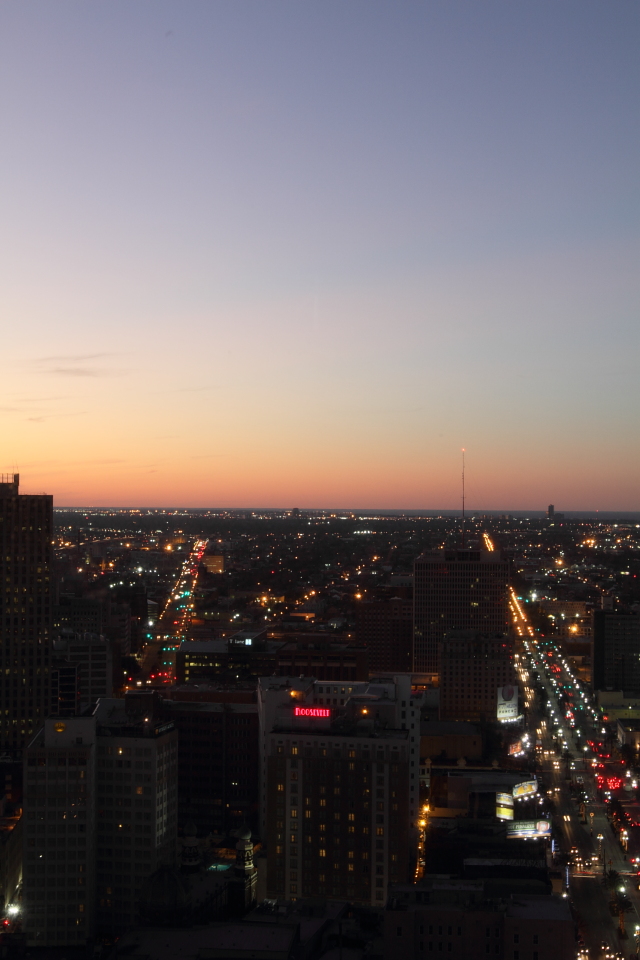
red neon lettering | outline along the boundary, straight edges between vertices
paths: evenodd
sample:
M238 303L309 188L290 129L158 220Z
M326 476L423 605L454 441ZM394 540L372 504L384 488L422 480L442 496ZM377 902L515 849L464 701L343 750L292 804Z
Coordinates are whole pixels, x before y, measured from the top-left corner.
M294 707L294 716L317 717L330 717L330 710L326 708Z

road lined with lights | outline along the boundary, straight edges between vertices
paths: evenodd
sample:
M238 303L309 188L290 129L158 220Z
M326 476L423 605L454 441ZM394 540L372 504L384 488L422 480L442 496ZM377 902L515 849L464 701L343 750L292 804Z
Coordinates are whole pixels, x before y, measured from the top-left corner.
M155 639L148 641L144 648L142 666L142 679L137 681L137 685L153 686L173 683L175 668L175 652L185 637L191 618L194 605L192 601L197 581L199 565L207 546L208 540L197 540L181 567L179 575L169 595L157 622Z
M590 746L595 744L595 737L589 733L598 719L588 691L574 674L562 652L552 640L537 636L513 588L510 603L514 628L521 639L525 653L518 665L521 680L529 693L528 680L537 681L547 694L547 718L541 718L536 731L536 745L548 794L555 806L555 833L570 861L563 883L570 891L583 924L583 932L586 942L579 950L578 957L582 960L622 957L618 935L601 882L605 869L613 870L620 874L620 896L628 896L633 906L633 933L640 933L640 899L635 888L623 874L632 872L616 839L611 840L611 830L602 805L596 802L595 766L598 762L591 754ZM579 797L571 798L569 788L573 777Z

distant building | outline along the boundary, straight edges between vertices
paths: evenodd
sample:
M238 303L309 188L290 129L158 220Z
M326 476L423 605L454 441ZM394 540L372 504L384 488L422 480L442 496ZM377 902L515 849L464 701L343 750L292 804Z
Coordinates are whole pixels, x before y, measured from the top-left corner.
M90 633L78 634L71 634L67 632L53 643L55 657L77 666L78 685L80 696L80 709L84 709L99 699L112 696L114 685L114 644L104 637Z
M622 691L625 697L640 697L640 613L599 609L592 612L592 685L594 690L613 691Z
M134 925L138 915L138 900L143 881L162 864L174 864L176 852L177 776L177 733L172 722L154 723L122 700L101 699L91 717L49 718L25 750L24 803L23 926L30 946L69 946L86 944L97 936L114 936Z
M269 838L267 881L269 898L328 897L381 906L389 883L409 879L415 864L412 852L417 838L419 743L419 698L412 697L409 677L404 676L357 685L342 709L319 705L318 685L310 680L289 681L270 679L261 680L259 695L263 757L261 777L266 804L266 834Z
M419 558L415 561L414 610L414 637L413 666L414 672L436 674L440 671L439 650L443 640L452 630L473 630L485 633L506 633L509 627L508 586L509 565L497 551L475 550L440 551Z
M303 635L294 641L285 643L277 653L277 674L281 676L313 676L320 681L343 682L368 680L370 669L369 651L364 645L335 640L329 635Z
M278 654L283 645L282 641L268 641L266 628L259 628L252 630L245 630L225 639L204 641L191 640L183 642L176 653L176 683L181 684L186 682L194 683L242 681L276 673Z
M54 717L68 717L75 716L80 713L81 695L79 677L79 665L54 656L51 662L50 674L51 678L51 701L49 713Z
M516 674L513 656L513 642L507 635L482 633L471 631L452 631L441 645L440 692L440 720L493 721L497 720L498 690L510 686L514 689L517 704Z
M208 573L215 574L223 574L225 569L224 562L224 555L210 555L208 554L203 557L202 562Z
M49 712L52 609L51 576L51 546L53 531L53 503L51 495L19 495L19 474L0 475L0 577L3 587L0 605L0 750L18 755Z
M359 642L365 644L369 652L370 669L375 673L380 671L411 672L413 664L412 658L413 644L413 604L410 598L395 597L363 602L357 606L357 619L356 636Z
M76 634L90 633L96 635L104 634L106 622L106 608L104 603L99 600L81 597L61 596L54 608L54 637L70 632Z

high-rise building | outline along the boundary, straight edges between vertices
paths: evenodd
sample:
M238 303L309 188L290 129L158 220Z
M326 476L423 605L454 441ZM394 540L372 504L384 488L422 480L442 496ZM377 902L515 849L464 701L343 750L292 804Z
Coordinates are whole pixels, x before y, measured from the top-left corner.
M256 774L259 764L258 714L254 691L247 691L246 702L238 702L232 691L209 689L207 702L182 699L178 689L171 698L160 703L161 714L175 723L180 740L178 790L180 826L192 820L202 835L212 834L222 836L247 824L254 830L258 828L259 783Z
M137 920L139 895L144 882L159 866L175 862L177 827L177 734L172 722L157 722L139 712L137 703L127 704L125 700L101 699L90 717L49 718L25 750L24 807L23 924L28 943L37 946L78 946L97 936L114 936L131 927Z
M0 475L0 614L0 750L18 755L49 712L50 694L51 623L52 608L51 579L51 561L53 518L52 496L46 495L19 495L19 475Z
M356 634L358 641L366 645L368 652L371 672L389 671L396 672L410 672L412 668L413 605L410 598L393 597L362 602L358 605Z
M75 634L67 632L53 643L55 656L77 666L80 695L80 707L85 708L99 699L112 696L114 683L114 643L106 638L91 633Z
M483 634L472 631L456 631L446 637L441 646L440 677L440 720L495 721L498 713L498 690L511 686L515 689L516 677L513 654L513 642L508 636L501 634Z
M592 632L592 685L594 690L623 691L625 695L633 697L640 696L640 614L628 611L599 609L593 611Z
M411 695L410 678L398 676L356 685L342 708L319 705L321 683L311 680L262 679L259 693L263 738L262 784L266 802L266 836L268 840L267 890L270 897L292 899L309 896L326 897L382 906L389 883L408 881L414 867L417 840L420 696Z
M415 672L436 675L439 671L439 648L447 634L454 630L473 630L484 633L506 633L509 628L508 583L509 565L496 550L465 549L452 551L443 550L417 558L414 567L414 635L413 668Z

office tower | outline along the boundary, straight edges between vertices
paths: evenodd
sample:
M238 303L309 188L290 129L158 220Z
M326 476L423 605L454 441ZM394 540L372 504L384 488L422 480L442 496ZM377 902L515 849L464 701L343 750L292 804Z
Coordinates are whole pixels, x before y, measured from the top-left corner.
M310 896L325 897L381 906L389 883L407 881L415 867L416 821L418 814L419 718L421 696L412 696L409 677L397 677L356 685L342 707L319 706L321 684L309 679L289 680L261 679L259 692L263 757L261 775L265 803L268 846L267 890L270 897L293 899Z
M205 695L204 688L200 688L203 699L199 701L181 699L181 689L175 691L170 700L162 700L159 705L161 715L174 723L179 735L179 769L178 786L179 822L181 826L191 820L196 824L199 834L223 836L247 823L254 830L258 829L259 782L257 776L259 764L259 729L255 691L240 691L209 688Z
M70 632L74 634L91 633L97 635L103 635L106 624L106 605L100 600L82 597L61 596L53 609L53 632L54 638Z
M370 670L375 673L388 671L403 672L412 670L413 603L411 599L398 597L363 602L358 605L356 635L358 641L366 645L369 652Z
M505 635L483 634L472 631L458 631L450 634L443 642L441 648L440 691L440 720L496 721L498 711L498 689L510 686L514 687L517 707L516 673L513 656L513 641Z
M19 495L19 475L0 475L0 581L2 588L0 595L0 750L18 755L48 713L50 697L51 617L51 547L53 523L52 497L47 495Z
M114 643L106 638L91 633L73 634L66 632L53 642L53 646L55 657L77 666L80 695L80 710L84 709L101 698L113 696L114 674Z
M147 877L163 864L174 864L176 848L177 734L171 722L153 722L136 711L136 704L127 705L124 700L101 699L91 716L48 720L26 748L24 802L23 927L32 946L78 946L96 937L117 935L137 922L139 890Z
M635 697L640 695L640 615L629 611L600 609L593 611L592 632L592 686L594 690L608 690L623 691L625 695Z
M553 519L555 515L555 508L553 504L548 505L547 514L548 519Z
M439 648L446 635L454 630L473 630L485 633L507 633L509 626L508 590L508 562L502 559L499 551L473 550L442 551L417 558L414 567L414 637L413 672L435 675L439 672Z

